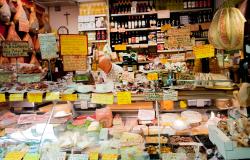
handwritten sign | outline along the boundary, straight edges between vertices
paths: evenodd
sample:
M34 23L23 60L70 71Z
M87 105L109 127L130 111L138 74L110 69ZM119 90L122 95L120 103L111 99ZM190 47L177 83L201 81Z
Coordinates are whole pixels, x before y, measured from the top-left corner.
M12 76L13 76L11 72L8 73L2 72L0 74L0 82L7 83L7 82L11 82L12 80Z
M131 104L131 92L117 92L117 103L120 104Z
M102 104L113 104L114 100L114 96L111 94L98 94L94 93L92 94L91 103Z
M40 154L34 153L27 153L24 157L24 159L22 160L39 160L40 156Z
M13 57L28 56L29 46L27 41L2 41L2 48L3 56L6 57Z
M77 101L78 97L77 98L77 94L63 94L61 98L62 101Z
M25 153L26 152L13 151L12 152L8 152L5 157L4 160L20 160L24 157Z
M99 153L97 152L91 152L89 156L89 160L98 160L99 156Z
M114 50L118 51L122 51L127 49L126 46L127 45L123 45L119 44L120 45L115 45L114 48Z
M86 71L87 67L87 57L85 56L63 56L63 61L64 71Z
M0 102L6 102L6 99L5 94L0 94Z
M148 73L147 75L147 79L151 81L158 80L158 73Z
M193 52L197 60L198 59L212 57L214 57L215 53L215 50L213 46L209 44L208 45L204 45L195 47L193 47Z
M41 93L28 93L27 96L28 102L30 102L33 103L31 102L37 103L41 103L43 100L43 94Z
M23 99L24 95L22 94L10 94L9 99L9 101L23 101Z
M162 100L162 96L157 93L151 92L146 92L144 98L145 96L145 101L157 101Z
M47 34L39 34L38 36L40 47L42 59L49 59L56 58L58 57L57 53L58 49L57 48L56 35L53 33L49 33Z
M116 154L102 154L102 160L117 160L118 159L118 155Z
M64 55L78 55L83 56L88 54L88 43L87 36L83 35L60 35L60 40L61 54Z
M163 100L167 100L176 101L178 100L178 91L177 91L170 89L163 92Z
M46 95L45 99L46 101L50 101L59 100L60 93L58 92L47 92Z
M20 18L19 21L19 31L24 32L29 32L29 21L25 19Z

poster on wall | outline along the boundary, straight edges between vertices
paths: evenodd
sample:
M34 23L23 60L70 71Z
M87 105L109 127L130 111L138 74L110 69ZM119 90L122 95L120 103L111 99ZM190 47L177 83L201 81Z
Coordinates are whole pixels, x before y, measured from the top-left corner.
M86 71L87 69L87 57L85 56L63 56L63 61L64 71Z
M77 35L72 34L68 35L60 35L60 43L61 55L66 56L70 56L68 55L75 56L86 56L88 53L88 43L87 36L85 35Z
M40 47L42 59L49 59L56 58L58 57L57 52L58 51L56 39L56 35L53 33L49 33L47 34L39 34L38 36Z

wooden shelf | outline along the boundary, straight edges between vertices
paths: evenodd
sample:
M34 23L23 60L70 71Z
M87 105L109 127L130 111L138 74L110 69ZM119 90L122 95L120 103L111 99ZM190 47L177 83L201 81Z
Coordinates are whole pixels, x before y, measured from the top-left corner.
M92 40L88 41L88 43L106 43L108 41L106 40Z
M212 8L193 8L195 9L190 9L176 10L170 10L171 13L184 12L194 12L201 11L212 10Z
M80 32L95 31L102 30L107 30L107 28L95 28L91 29L88 29L80 30Z
M110 15L114 17L117 16L131 16L144 15L148 15L157 14L157 12L142 12L138 13L134 13L120 14L112 14Z
M193 50L187 50L181 49L179 50L157 50L158 53L167 53L178 52L182 52L191 51Z

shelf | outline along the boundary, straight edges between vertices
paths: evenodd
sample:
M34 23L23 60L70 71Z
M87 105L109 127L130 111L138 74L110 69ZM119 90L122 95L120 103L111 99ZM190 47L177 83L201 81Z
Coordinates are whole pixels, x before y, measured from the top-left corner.
M118 29L114 31L113 32L111 28L111 33L122 33L126 32L135 31L151 31L160 30L160 28L158 27L154 27L156 28L141 28L127 29L122 30L124 31L119 32L119 30Z
M153 61L140 61L136 63L141 64L153 63ZM122 62L114 62L115 64L122 65L124 63Z
M176 113L185 111L189 110L190 111L205 112L212 111L224 111L236 108L234 107L230 107L221 109L214 106L209 106L207 107L188 107L185 109L184 109L177 107L172 110L160 110L161 113L171 113L175 112Z
M103 30L107 30L107 28L92 28L94 29L89 29L79 30L80 32L93 31Z
M193 50L186 50L182 49L180 50L157 50L158 53L167 53L178 52L182 52L191 51Z
M92 40L87 42L91 43L106 43L108 41L106 40Z
M146 48L150 47L157 46L157 44L127 44L126 47L135 48ZM115 45L112 45L112 47L115 47ZM117 45L118 45L118 44L117 43Z
M177 10L173 10L169 11L172 13L183 12L194 12L201 11L212 10L212 8L193 8L195 9L189 9Z
M158 13L156 12L142 12L138 13L134 13L120 14L112 14L110 15L114 17L119 16L131 16L144 15L150 15Z
M157 44L165 44L165 42L157 42Z

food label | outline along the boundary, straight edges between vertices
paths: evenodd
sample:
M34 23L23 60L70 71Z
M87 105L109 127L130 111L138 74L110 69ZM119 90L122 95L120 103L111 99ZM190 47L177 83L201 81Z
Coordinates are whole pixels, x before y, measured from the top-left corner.
M47 92L46 95L46 101L50 101L59 100L60 94L59 92Z
M172 90L170 89L163 92L163 100L167 100L176 101L178 100L178 91Z
M68 55L73 55L86 56L88 53L88 40L86 35L60 35L60 41L61 53L63 56Z
M114 100L114 98L113 94L98 94L94 93L92 94L91 103L102 104L113 104Z
M42 59L49 59L56 58L58 57L57 52L58 51L56 39L56 35L53 33L49 33L47 34L39 34L38 36L40 47Z
M131 92L117 92L117 103L120 104L131 104Z
M63 63L64 71L86 71L87 69L87 57L85 56L63 56Z
M2 41L2 52L4 57L15 57L28 56L29 46L27 41Z
M157 12L157 18L160 19L165 19L170 18L170 10L160 10L158 11Z
M215 48L210 44L206 45L205 45L194 47L193 48L193 52L197 60L198 59L205 58L214 57L215 53Z
M23 96L25 95L21 94L10 94L9 99L9 101L23 101Z
M28 93L27 96L28 102L30 102L33 103L31 102L37 103L41 103L43 100L43 94L41 93Z
M6 99L5 94L0 94L0 102L6 102Z
M99 156L99 153L97 152L91 152L89 156L89 160L98 160Z
M61 98L62 101L77 101L78 97L77 98L77 94L63 94Z
M158 79L158 73L148 73L147 75L147 79L151 81L159 80Z

